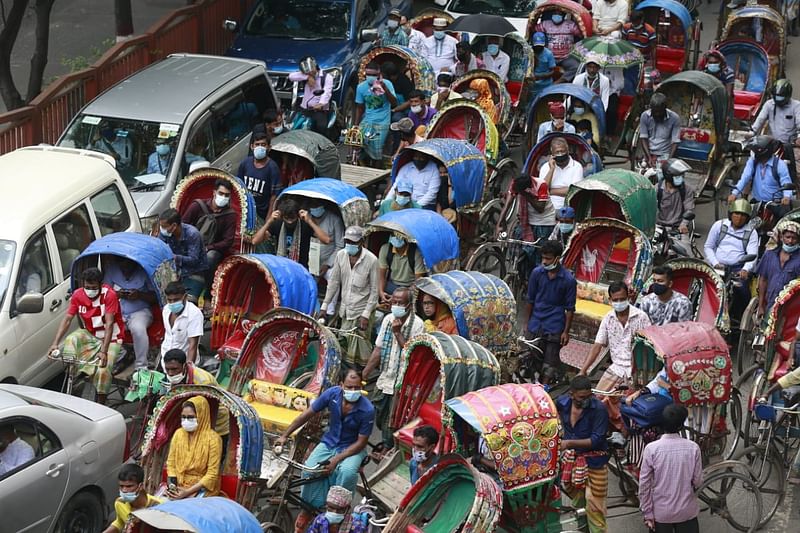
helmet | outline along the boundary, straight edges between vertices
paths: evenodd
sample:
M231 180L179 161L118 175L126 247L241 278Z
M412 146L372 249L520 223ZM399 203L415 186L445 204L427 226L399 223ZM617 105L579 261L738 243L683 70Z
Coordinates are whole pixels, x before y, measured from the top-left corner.
M792 96L792 87L791 82L787 79L778 79L775 83L772 89L772 96L775 97L782 96L787 102Z
M307 56L300 60L299 67L304 74L308 74L316 71L318 67L316 60L311 56Z
M769 154L775 153L777 147L774 138L767 135L759 135L750 140L747 146L753 153L756 158Z
M668 160L663 162L661 170L664 177L669 176L680 176L691 170L691 167L685 162L680 159L672 158Z
M750 218L752 214L752 210L751 205L749 201L745 199L737 199L729 205L728 214L738 213L743 214Z

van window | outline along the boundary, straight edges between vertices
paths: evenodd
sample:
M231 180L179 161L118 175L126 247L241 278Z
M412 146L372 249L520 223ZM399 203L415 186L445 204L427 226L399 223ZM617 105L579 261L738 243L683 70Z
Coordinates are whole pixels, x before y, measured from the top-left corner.
M96 237L94 233L88 211L87 206L82 204L77 207L52 225L55 237L64 280L69 277L72 263L80 254Z
M215 157L219 157L232 146L245 136L250 134L252 130L252 125L259 116L258 109L255 104L245 100L242 90L237 90L214 105L211 123Z
M113 184L91 198L91 203L97 219L100 231L102 237L111 233L124 231L130 227L130 218L122 197L117 185Z
M55 283L51 260L44 231L42 230L32 237L26 245L21 259L19 272L14 293L15 300L28 293L40 293L44 294L54 287Z
M188 165L200 160L209 161L214 161L219 156L212 141L213 135L211 128L210 120L203 119L201 123L194 126L190 134L190 136L185 148L185 158Z

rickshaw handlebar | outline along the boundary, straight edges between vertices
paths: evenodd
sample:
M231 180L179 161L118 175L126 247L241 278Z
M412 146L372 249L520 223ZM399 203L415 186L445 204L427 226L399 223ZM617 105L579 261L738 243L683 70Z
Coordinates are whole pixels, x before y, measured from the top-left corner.
M525 246L541 247L541 244L544 239L540 238L532 242L508 237L506 232L502 232L498 237L498 242L502 242L512 244L519 244Z
M60 350L54 350L47 355L49 360L60 362L66 365L74 365L101 367L101 362L100 358L96 357L86 361L83 361L76 357L64 357Z

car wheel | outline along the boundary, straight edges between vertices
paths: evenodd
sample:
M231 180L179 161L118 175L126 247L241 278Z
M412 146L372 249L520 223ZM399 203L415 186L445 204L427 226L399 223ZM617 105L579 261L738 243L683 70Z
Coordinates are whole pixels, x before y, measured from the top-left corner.
M101 501L94 495L88 492L82 492L75 495L67 504L62 511L58 519L55 530L56 533L94 533L103 529L103 509Z

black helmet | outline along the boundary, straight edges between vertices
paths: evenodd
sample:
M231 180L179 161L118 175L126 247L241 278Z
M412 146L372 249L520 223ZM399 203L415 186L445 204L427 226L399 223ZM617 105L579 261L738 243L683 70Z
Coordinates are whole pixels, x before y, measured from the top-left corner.
M766 135L760 135L753 138L748 145L748 147L753 153L756 158L762 157L767 154L772 155L776 150L776 145L775 140L773 137Z
M783 97L782 102L787 102L791 99L792 95L792 87L791 82L787 79L778 79L775 83L772 89L772 97Z
M661 168L663 177L670 177L681 176L692 169L686 162L685 162L677 158L672 158L663 162Z

